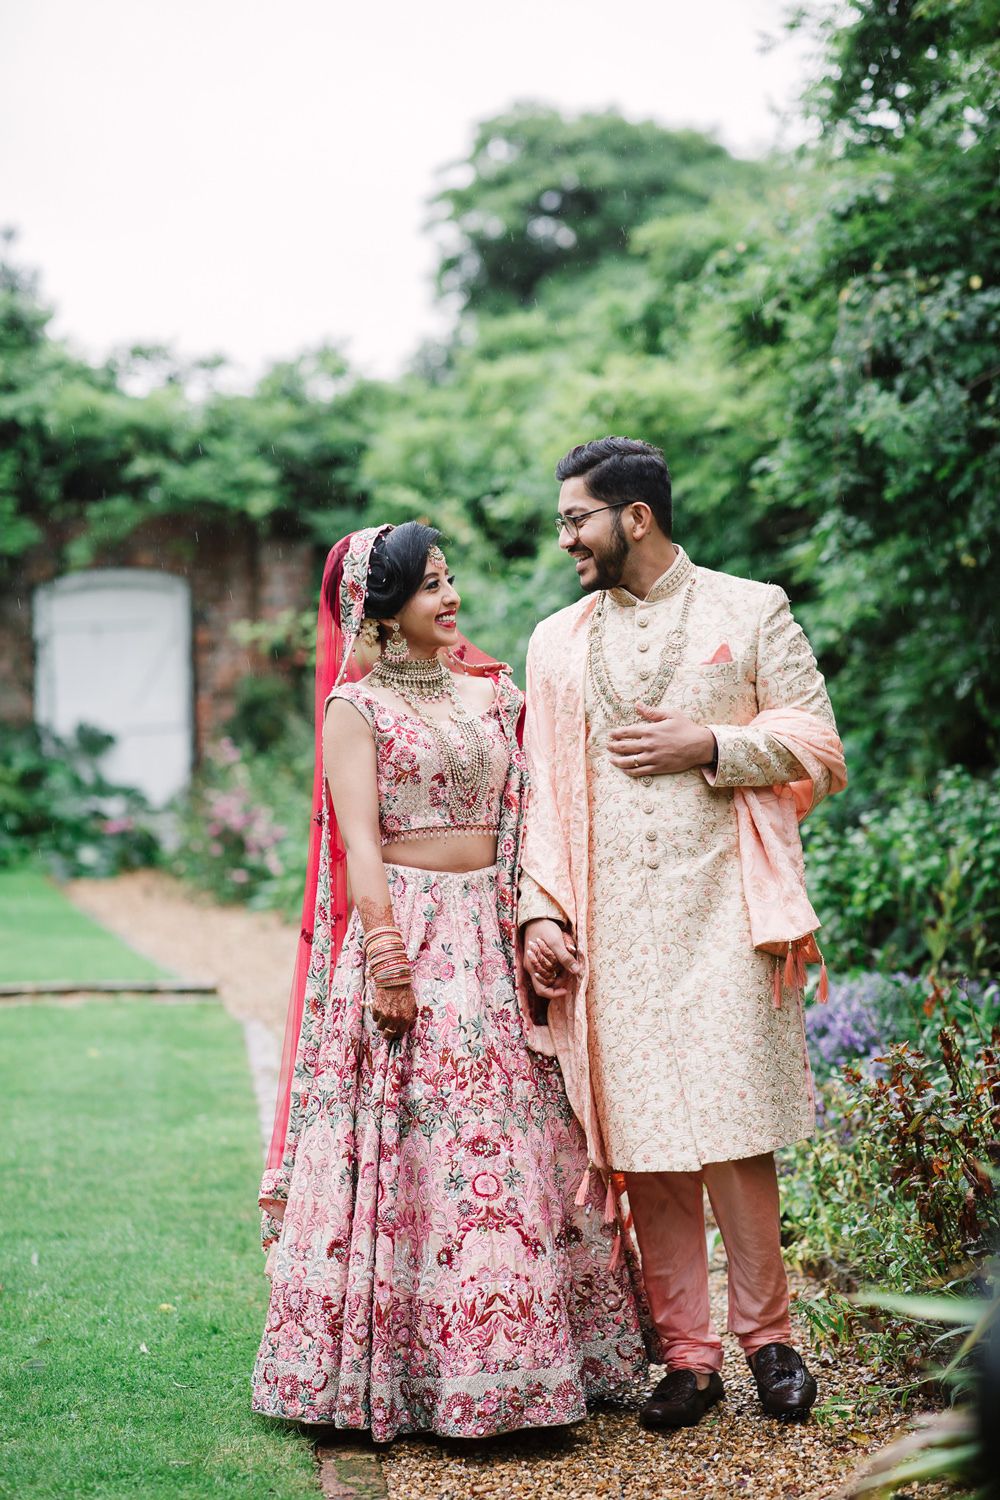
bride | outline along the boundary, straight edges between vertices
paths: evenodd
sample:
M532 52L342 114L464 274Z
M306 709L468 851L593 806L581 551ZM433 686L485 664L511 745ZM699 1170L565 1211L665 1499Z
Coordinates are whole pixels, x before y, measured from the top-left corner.
M253 1376L253 1409L267 1415L369 1430L378 1442L418 1429L467 1438L582 1419L587 1399L631 1395L648 1371L630 1242L621 1225L615 1189L587 1170L585 1146L543 1029L532 1026L515 964L516 874L526 782L516 731L523 700L505 667L481 657L456 631L460 601L433 528L412 522L357 531L336 545L328 557L321 597L317 665L317 785L304 927L290 1008L274 1135L260 1195L272 1282L268 1318ZM358 660L364 648L380 652L366 677Z

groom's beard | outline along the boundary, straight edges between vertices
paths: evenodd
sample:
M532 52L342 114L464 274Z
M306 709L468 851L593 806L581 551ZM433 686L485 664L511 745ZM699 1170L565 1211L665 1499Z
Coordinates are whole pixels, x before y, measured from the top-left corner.
M581 589L585 593L614 588L621 584L624 569L629 553L629 543L617 513L613 519L611 535L608 542L599 549L591 548L574 549L570 554L576 557L589 553L592 560L593 573L585 579L581 578Z

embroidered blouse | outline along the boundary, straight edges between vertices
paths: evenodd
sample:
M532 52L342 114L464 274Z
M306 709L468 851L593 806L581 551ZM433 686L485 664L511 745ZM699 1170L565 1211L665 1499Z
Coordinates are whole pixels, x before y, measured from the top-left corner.
M388 706L359 683L347 683L331 691L327 703L338 697L349 702L366 718L372 730L376 748L376 770L381 841L383 846L402 840L469 832L496 834L500 818L501 800L510 762L510 747L495 704L480 717L488 739L489 775L480 821L457 821L449 804L445 762L439 743L421 719ZM465 745L450 720L440 724L461 751Z

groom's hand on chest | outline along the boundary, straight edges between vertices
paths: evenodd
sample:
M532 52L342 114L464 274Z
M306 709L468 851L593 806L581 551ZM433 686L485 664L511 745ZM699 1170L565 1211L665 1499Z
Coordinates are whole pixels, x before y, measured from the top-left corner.
M715 738L711 731L682 714L659 709L651 709L640 703L636 708L640 719L635 723L613 729L607 737L611 761L629 776L636 777L681 773L697 767L712 765L717 755Z

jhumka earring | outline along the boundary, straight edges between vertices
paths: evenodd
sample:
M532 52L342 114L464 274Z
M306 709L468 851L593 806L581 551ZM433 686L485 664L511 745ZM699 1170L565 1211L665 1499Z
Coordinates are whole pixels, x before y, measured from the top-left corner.
M383 660L389 665L398 665L409 660L408 644L402 633L398 623L394 622L391 627L391 632L383 650Z

